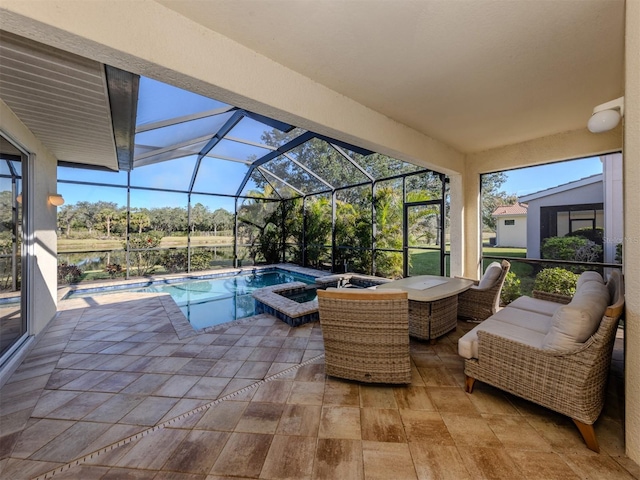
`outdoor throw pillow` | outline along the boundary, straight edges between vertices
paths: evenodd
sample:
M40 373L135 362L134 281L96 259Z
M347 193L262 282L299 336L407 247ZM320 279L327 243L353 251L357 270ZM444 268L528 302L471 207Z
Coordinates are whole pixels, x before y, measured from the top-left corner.
M542 348L557 351L565 351L585 342L598 328L609 302L609 293L606 286L596 281L583 283L569 304L559 308L552 317L551 327L543 342Z
M489 288L494 285L499 278L502 272L502 268L501 264L497 262L492 262L487 268L482 278L479 283L478 288L481 289Z

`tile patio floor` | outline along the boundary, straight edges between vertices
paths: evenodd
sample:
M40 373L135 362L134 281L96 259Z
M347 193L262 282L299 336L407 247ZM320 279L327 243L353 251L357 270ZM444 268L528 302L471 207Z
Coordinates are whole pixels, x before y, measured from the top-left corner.
M623 455L622 338L617 341L606 408L596 427L602 451L599 455L587 450L571 420L479 383L471 396L463 392L462 362L456 353L457 338L473 326L461 321L457 329L433 345L412 341L413 379L409 387L365 386L324 376L322 335L318 322L293 329L273 317L261 315L196 334L177 320L176 305L164 295L118 294L60 302L60 313L20 367L0 391L0 478L104 479L213 480L232 478L301 479L628 479L640 476L640 468Z

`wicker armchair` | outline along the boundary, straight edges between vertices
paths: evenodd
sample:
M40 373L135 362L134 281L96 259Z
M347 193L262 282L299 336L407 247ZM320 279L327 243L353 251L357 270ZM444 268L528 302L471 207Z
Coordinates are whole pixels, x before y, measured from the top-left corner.
M500 264L501 272L494 282L489 286L481 288L481 285L486 276L491 274L491 264L486 270L482 280L478 281L474 281L474 285L468 290L458 295L458 317L469 319L476 321L483 321L500 309L500 295L507 274L510 268L510 263L504 259Z
M475 380L479 380L562 414L570 417L578 428L588 448L598 453L599 449L593 425L603 409L615 335L624 306L624 285L619 271L613 271L607 284L611 299L597 330L586 342L566 351L557 351L538 348L485 331L478 331L478 358L465 359L466 392L472 393Z
M409 384L411 380L407 293L399 290L366 290L329 288L325 290L318 290L319 315L324 340L326 373L332 376L369 383Z

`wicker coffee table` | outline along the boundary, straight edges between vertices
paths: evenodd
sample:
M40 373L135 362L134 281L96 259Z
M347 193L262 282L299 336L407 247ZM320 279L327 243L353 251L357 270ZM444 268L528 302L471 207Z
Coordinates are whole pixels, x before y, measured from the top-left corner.
M456 328L457 318L458 294L470 288L473 284L472 280L465 279L426 275L409 277L384 284L377 287L379 289L395 288L408 292L409 304L409 331L411 336L435 343L435 339Z

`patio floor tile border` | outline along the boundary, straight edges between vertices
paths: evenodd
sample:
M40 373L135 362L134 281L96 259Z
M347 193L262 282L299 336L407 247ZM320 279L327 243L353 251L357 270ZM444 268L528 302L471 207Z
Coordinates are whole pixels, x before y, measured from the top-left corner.
M286 369L224 396L200 406L145 430L102 448L42 474L32 480L47 480L53 478L56 474L60 474L76 466L81 465L98 456L130 443L138 440L154 432L167 427L198 413L202 412L223 402L231 399L246 392L257 388L266 383L288 375L292 372L317 361L323 358L324 353Z

